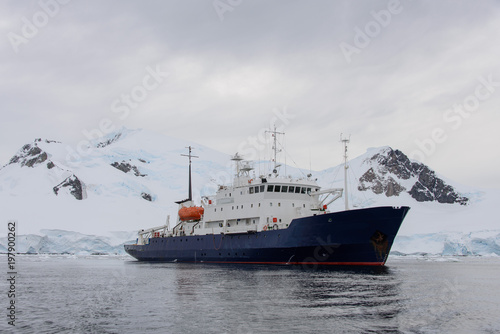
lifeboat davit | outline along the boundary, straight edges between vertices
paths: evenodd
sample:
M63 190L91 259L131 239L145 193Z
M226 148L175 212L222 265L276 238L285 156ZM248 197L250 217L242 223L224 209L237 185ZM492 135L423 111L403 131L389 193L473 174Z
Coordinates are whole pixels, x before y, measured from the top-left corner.
M204 213L204 208L202 207L195 206L193 207L183 207L179 210L178 214L181 221L198 220L200 220L202 216Z

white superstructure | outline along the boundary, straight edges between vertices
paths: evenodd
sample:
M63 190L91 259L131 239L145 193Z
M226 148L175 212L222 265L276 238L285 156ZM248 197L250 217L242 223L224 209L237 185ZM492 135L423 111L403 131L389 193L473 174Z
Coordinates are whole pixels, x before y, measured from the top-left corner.
M231 158L235 163L236 171L233 184L229 186L220 186L215 195L202 198L201 206L197 206L189 199L179 202L179 209L186 208L196 208L204 213L197 219L182 219L178 216L174 227L170 230L166 225L139 232L138 244L146 243L149 238L160 237L169 237L193 235L254 233L271 229L286 229L293 219L303 217L326 213L328 205L342 196L343 189L335 188L322 190L310 176L303 178L280 177L277 171L266 176L250 177L250 171L254 170L251 162L243 160L240 155L236 154Z

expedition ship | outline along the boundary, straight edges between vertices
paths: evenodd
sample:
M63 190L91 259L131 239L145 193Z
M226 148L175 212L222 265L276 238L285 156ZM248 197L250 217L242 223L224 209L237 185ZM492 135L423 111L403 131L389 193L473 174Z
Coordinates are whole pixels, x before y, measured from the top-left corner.
M139 231L136 244L125 245L125 251L140 261L223 263L325 265L384 265L396 235L410 207L377 207L349 210L346 192L341 188L322 189L310 175L304 178L280 177L276 160L276 130L274 130L274 143L275 165L272 173L256 177L249 174L253 169L252 163L244 160L237 152L232 158L235 163L236 171L233 184L229 186L220 186L215 195L203 197L199 206L193 203L191 185L191 166L192 148L188 146L189 168L189 197L185 200L176 202L179 206L178 216L174 227L170 229L169 224ZM328 205L341 197L345 196L346 210L338 212L329 212ZM347 175L347 140L343 139L346 155L344 170Z

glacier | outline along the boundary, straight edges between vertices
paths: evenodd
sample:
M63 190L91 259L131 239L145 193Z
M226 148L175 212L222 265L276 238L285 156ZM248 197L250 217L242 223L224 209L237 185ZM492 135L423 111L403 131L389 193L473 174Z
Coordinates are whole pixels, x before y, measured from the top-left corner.
M119 231L111 232L101 236L84 234L72 231L56 230L41 230L39 234L18 235L16 239L16 249L17 253L38 254L61 254L90 255L94 254L103 255L125 255L123 244L136 242L137 231ZM425 234L419 234L408 236L399 235L396 239L390 255L437 256L500 256L500 230L491 230L466 233L458 232L445 232ZM7 253L7 238L3 236L0 240L0 253Z
M136 231L129 232L121 231L109 232L105 235L100 236L83 234L78 232L61 230L48 230L42 229L39 234L16 235L16 252L20 253L35 254L63 254L86 255L97 254L118 255L125 254L123 245L126 243L132 243L136 241ZM7 253L7 238L4 237L0 239L0 252Z

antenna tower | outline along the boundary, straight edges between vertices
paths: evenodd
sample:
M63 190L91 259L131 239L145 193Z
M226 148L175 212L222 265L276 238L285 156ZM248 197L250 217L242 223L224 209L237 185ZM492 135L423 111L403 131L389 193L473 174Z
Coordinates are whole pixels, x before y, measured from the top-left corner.
M277 153L281 152L281 149L278 149L277 146L277 135L280 134L284 135L286 133L282 132L278 132L276 128L276 126L274 126L274 130L272 131L266 131L266 133L271 133L273 137L273 147L272 147L274 154L274 160L273 158L274 165L273 172L274 174L278 174L277 168L281 166L281 165L277 163Z
M191 155L193 147L189 146L187 147L189 151L188 155L182 154L181 155L181 156L185 156L189 158L189 187L188 200L191 201L192 201L192 186L191 167L192 163L191 159L194 158L200 158L197 156Z
M349 210L348 199L348 186L347 171L349 167L348 164L348 147L347 145L350 141L350 135L349 138L342 138L342 132L340 136L340 140L343 144L344 148L344 186L345 206L345 211Z

